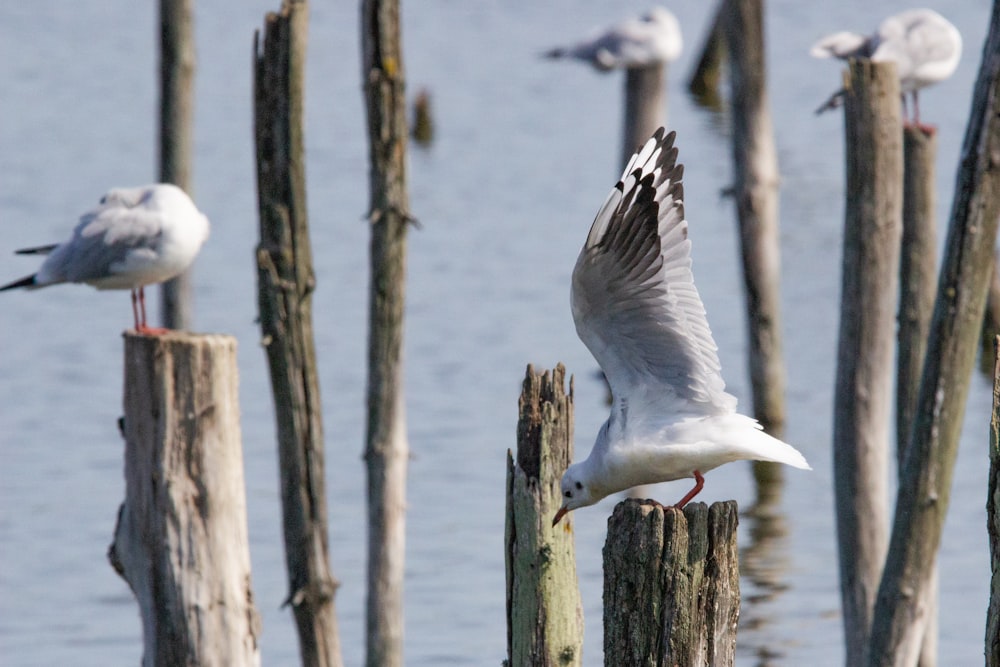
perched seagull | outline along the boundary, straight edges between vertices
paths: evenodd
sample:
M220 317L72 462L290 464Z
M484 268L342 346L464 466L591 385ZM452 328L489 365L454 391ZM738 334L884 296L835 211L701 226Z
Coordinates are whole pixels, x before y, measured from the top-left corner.
M586 39L571 46L555 48L543 54L550 58L574 58L588 62L599 71L607 71L620 68L640 67L661 62L669 63L677 59L681 53L682 41L679 23L672 13L661 7L653 7L650 11L638 18L630 18L603 31L596 32Z
M896 62L905 113L907 92L912 94L914 114L913 122L919 126L918 90L949 78L956 69L961 55L962 39L958 29L946 19L932 9L911 9L885 19L872 36L865 36L849 32L838 32L822 38L810 49L810 55L817 58L868 58L876 62ZM818 109L817 113L839 106L844 91L840 90Z
M180 274L190 266L209 234L209 222L183 190L173 184L155 184L141 187L113 189L102 197L98 206L82 216L70 239L62 243L18 250L17 254L48 255L37 272L22 279L0 287L0 291L23 287L33 289L66 282L85 283L100 289L130 289L136 331L154 334L161 331L147 327L143 289L145 285L166 281Z
M570 511L635 486L694 477L696 486L675 505L681 508L703 488L703 474L728 462L748 459L783 463L799 468L810 469L804 457L793 447L764 433L757 421L736 412L736 398L725 391L715 344L691 273L690 244L683 210L682 165L678 164L673 132L666 135L661 127L630 160L622 177L597 214L572 275L571 304L577 331L606 374L613 396L610 416L601 428L587 460L570 465L561 479L562 505L553 520L553 526Z

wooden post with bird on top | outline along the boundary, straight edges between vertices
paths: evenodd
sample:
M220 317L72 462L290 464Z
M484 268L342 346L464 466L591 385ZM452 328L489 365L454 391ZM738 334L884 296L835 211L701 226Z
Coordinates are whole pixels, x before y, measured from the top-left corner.
M625 166L633 154L658 127L665 125L666 90L665 75L668 65L679 57L682 47L682 37L679 22L667 8L657 6L638 17L630 17L571 45L551 49L544 54L548 58L569 58L588 63L598 71L607 72L617 69L625 70L621 165Z
M122 430L125 440L125 496L108 556L114 569L129 584L139 604L143 630L144 665L223 665L254 667L260 664L259 646L260 622L253 601L239 411L236 342L231 336L172 333L154 336L125 333L125 413Z
M682 510L653 502L628 499L618 504L608 522L608 531L604 553L604 651L606 667L629 667L633 665L667 665L681 667L708 665L715 667L731 666L735 658L736 632L740 608L738 555L736 546L737 510L735 501L715 503L710 508L703 503L691 503Z
M835 493L847 664L861 664L861 654L869 634L876 587L880 576L888 538L888 467L897 290L902 222L902 130L899 85L895 64L853 59L845 76L846 201L840 320L835 396L833 441Z

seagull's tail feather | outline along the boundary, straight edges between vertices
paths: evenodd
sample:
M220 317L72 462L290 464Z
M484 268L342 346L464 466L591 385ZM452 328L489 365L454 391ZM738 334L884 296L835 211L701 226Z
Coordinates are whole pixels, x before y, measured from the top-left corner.
M16 250L14 254L23 255L45 255L49 254L58 247L58 244L51 244L49 245L41 246Z
M802 469L811 470L811 467L803 455L796 449L790 445L760 430L754 444L755 460L779 463Z
M803 455L793 447L782 441L775 439L773 458L761 459L784 464L800 469L813 470Z
M542 53L542 57L549 59L557 59L566 57L570 56L569 49L562 47L556 47Z
M4 291L17 288L31 288L39 286L36 281L36 274L31 275L21 279L2 286L0 286L0 291Z

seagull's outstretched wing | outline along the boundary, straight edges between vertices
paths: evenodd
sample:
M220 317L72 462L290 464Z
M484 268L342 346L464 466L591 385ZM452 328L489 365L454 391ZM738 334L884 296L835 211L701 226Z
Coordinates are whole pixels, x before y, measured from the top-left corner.
M682 165L677 164L677 149L673 147L674 133L666 135L661 127L633 158L596 217L573 272L571 301L577 331L604 371L614 395L619 399L641 391L661 395L660 400L683 400L702 404L705 411L731 411L736 399L725 392L716 348L691 271L690 246L683 210Z

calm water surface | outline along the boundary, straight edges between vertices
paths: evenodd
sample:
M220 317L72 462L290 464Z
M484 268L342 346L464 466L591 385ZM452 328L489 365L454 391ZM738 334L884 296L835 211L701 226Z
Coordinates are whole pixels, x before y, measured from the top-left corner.
M542 49L647 6L637 2L429 2L403 4L409 90L430 89L439 133L433 148L411 152L411 208L423 227L410 236L407 334L407 407L412 459L409 483L406 664L498 665L504 654L503 501L506 450L514 444L516 400L525 364L564 362L576 376L577 457L585 456L606 413L594 363L575 335L568 305L569 273L594 213L617 176L620 78L536 58ZM13 666L137 664L142 650L137 606L104 557L123 495L122 445L114 422L121 412L121 330L131 321L127 295L68 286L2 296L0 374L0 663ZM779 514L770 524L743 520L745 593L738 663L745 665L839 665L842 661L829 451L843 201L842 122L836 114L815 118L811 112L839 83L838 66L805 57L812 40L833 29L868 28L904 3L803 3L785 0L768 3L770 83L781 167L785 341L789 375L787 439L807 454L815 472L788 471ZM35 266L10 251L63 238L78 215L109 187L155 181L155 36L153 3L104 2L70 3L49 0L0 6L0 280L17 279ZM365 542L363 442L367 272L367 153L359 72L356 3L314 3L311 19L307 117L309 200L318 281L315 312L328 446L328 482L333 568L343 584L336 599L347 665L363 662ZM195 197L214 225L195 272L197 329L238 336L246 475L255 597L265 625L260 644L265 665L296 664L297 648L290 612L279 609L285 590L272 405L255 319L253 251L257 226L250 121L250 58L253 31L277 1L199 4ZM697 277L732 393L748 404L742 298L732 206L718 195L730 180L727 121L696 109L682 91L710 11L705 2L671 4L684 28L688 48L670 77L670 126L678 131ZM985 518L989 386L975 377L941 556L941 664L979 664L989 580ZM957 158L990 6L986 0L935 3L964 33L967 48L957 76L922 97L923 116L940 124L939 219L948 216ZM586 664L601 664L601 549L613 499L576 515L578 561L586 614ZM747 465L737 464L712 472L701 500L735 499L746 509L755 497ZM665 502L684 493L681 481L654 491Z

